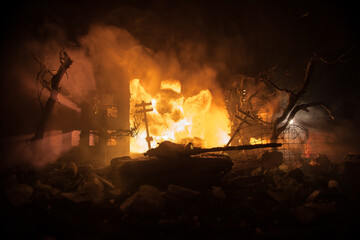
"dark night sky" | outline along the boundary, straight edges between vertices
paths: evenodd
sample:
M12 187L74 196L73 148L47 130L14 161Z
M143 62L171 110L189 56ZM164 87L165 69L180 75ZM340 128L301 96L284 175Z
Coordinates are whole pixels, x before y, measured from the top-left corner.
M272 65L278 65L290 70L295 64L303 64L305 59L310 57L313 52L326 58L332 59L358 43L357 20L355 5L345 1L276 1L168 1L160 0L144 1L134 0L132 1L32 1L15 4L4 8L2 25L4 35L2 47L9 50L21 42L31 39L45 40L50 34L43 29L46 21L62 27L65 31L69 40L76 41L79 36L86 34L90 25L94 23L105 23L125 28L137 38L146 46L154 50L165 49L176 45L176 41L193 40L205 42L208 46L208 57L213 58L219 57L213 51L219 44L227 42L233 54L227 58L222 55L225 64L232 64L228 73L256 73ZM240 51L245 51L255 59L253 64L249 65L236 63L236 56Z
M336 117L350 121L356 125L360 119L360 93L358 85L360 78L358 15L354 1L166 1L162 0L142 1L127 1L34 1L14 3L8 7L3 4L1 18L2 37L1 50L2 130L9 129L7 118L14 118L12 111L7 108L9 102L18 100L15 106L21 109L21 96L17 90L18 83L12 79L9 70L14 64L22 64L25 53L23 44L30 40L46 41L53 34L44 28L45 23L51 23L64 29L67 39L76 42L79 36L85 35L93 22L114 25L126 29L145 46L155 51L159 50L181 52L181 42L200 42L206 44L205 58L199 58L197 64L209 63L215 66L219 63L225 64L226 68L218 72L217 79L223 87L227 85L226 79L232 75L241 73L252 76L275 65L279 66L274 76L283 79L282 83L292 87L294 82L301 82L307 60L315 53L331 62L351 48L353 49L344 57L345 61L333 65L319 64L314 74L314 80L309 88L308 99L321 100L329 104ZM191 68L191 64L180 59L181 65Z

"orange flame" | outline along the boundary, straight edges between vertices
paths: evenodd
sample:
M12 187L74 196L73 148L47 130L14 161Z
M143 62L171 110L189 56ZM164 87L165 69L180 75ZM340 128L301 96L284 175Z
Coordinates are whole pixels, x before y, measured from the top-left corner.
M181 93L181 85L179 81L173 80L165 80L161 82L161 84L160 88L163 89L169 89L175 91L173 92Z
M184 143L191 141L195 144L204 147L208 147L221 146L226 144L229 138L230 128L230 123L227 112L224 106L218 106L213 103L212 98L212 93L208 90L202 90L194 96L188 97L184 97L181 93L181 85L179 81L173 80L162 81L160 90L157 94L153 96L148 93L140 83L140 79L133 79L130 83L130 89L131 99L130 112L131 116L139 116L136 112L135 104L139 103L144 100L146 102L151 101L152 105L153 111L147 113L150 135L155 140L150 143L152 148L156 147L157 143L167 140L179 143ZM130 151L134 153L144 152L148 150L146 139L146 132L145 128L141 128L138 134L135 138L131 138L130 147ZM134 119L130 119L132 125Z
M270 143L270 139L264 138L257 138L259 139L252 137L251 137L249 142L250 142L251 145L259 144L263 144Z
M310 158L312 154L312 148L310 142L311 142L310 139L311 138L309 138L305 146L305 148L304 153L306 158Z

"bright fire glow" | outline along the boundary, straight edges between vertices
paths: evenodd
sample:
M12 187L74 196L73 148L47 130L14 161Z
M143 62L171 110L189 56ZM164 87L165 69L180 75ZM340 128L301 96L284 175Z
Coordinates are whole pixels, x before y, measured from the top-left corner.
M175 91L173 92L181 93L181 85L179 81L173 80L165 80L161 82L161 84L160 88L163 89L167 89Z
M268 122L270 122L272 117L272 113L268 112L262 112L258 114L258 117L262 120Z
M250 139L250 144L252 145L259 144L263 144L270 143L270 140L265 138L257 138L259 139L252 137Z
M135 112L141 108L136 108L134 104L138 104L143 101L152 103L152 106L147 106L147 110L153 108L153 111L147 113L150 135L154 140L150 143L153 148L163 141L167 140L184 144L190 141L198 146L205 147L212 147L225 145L229 139L230 127L230 123L227 112L224 106L220 107L215 105L212 100L212 95L209 90L203 90L191 97L185 97L181 95L181 87L180 82L174 80L161 82L160 90L155 96L150 95L141 85L139 79L135 79L130 82L131 103L130 108L131 117L129 121L133 124L133 116L137 116L138 120L143 119L143 115ZM134 153L139 153L146 152L148 148L146 140L146 135L145 124L142 125L137 136L131 139L130 146L130 151Z
M309 138L305 146L305 151L304 149L305 156L306 158L310 158L312 154L311 139Z

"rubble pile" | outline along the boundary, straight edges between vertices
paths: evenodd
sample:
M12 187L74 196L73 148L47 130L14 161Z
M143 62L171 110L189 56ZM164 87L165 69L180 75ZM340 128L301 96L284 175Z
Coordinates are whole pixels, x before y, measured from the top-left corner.
M88 166L53 164L38 170L25 167L14 167L1 173L1 204L3 233L12 238L26 238L31 237L42 239L94 239L119 238L134 239L152 237L179 239L186 237L205 237L211 239L256 238L294 238L298 239L308 237L335 238L350 238L359 233L357 225L359 219L360 181L360 161L357 155L347 157L341 162L333 163L324 156L320 156L311 164L304 161L301 167L285 172L276 164L268 164L265 154L260 161L243 164L239 163L228 173L219 177L217 182L209 181L209 185L196 185L197 178L192 179L193 185L188 182L182 186L181 182L166 184L151 184L138 182L127 188L117 182L123 179L115 174L120 174L119 168L135 160L128 158L114 160L109 167L98 169ZM275 162L271 156L270 162Z

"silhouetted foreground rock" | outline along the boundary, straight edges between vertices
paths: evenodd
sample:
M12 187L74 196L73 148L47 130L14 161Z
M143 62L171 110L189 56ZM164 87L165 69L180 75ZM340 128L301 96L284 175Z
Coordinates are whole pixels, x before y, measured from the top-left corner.
M314 165L304 163L301 167L285 172L272 165L263 166L260 161L254 161L249 170L238 165L225 175L221 170L231 169L232 165L226 158L210 157L181 161L149 161L126 158L114 160L108 168L96 169L90 166L66 166L53 164L39 170L28 169L23 167L8 169L1 174L1 212L4 222L2 232L6 238L73 239L133 239L154 238L179 239L199 237L210 239L267 239L302 239L312 237L331 239L341 239L354 238L358 235L359 203L359 176L356 171L345 170L342 166L347 165L348 158L339 163L320 161ZM207 161L206 168L202 161Z

